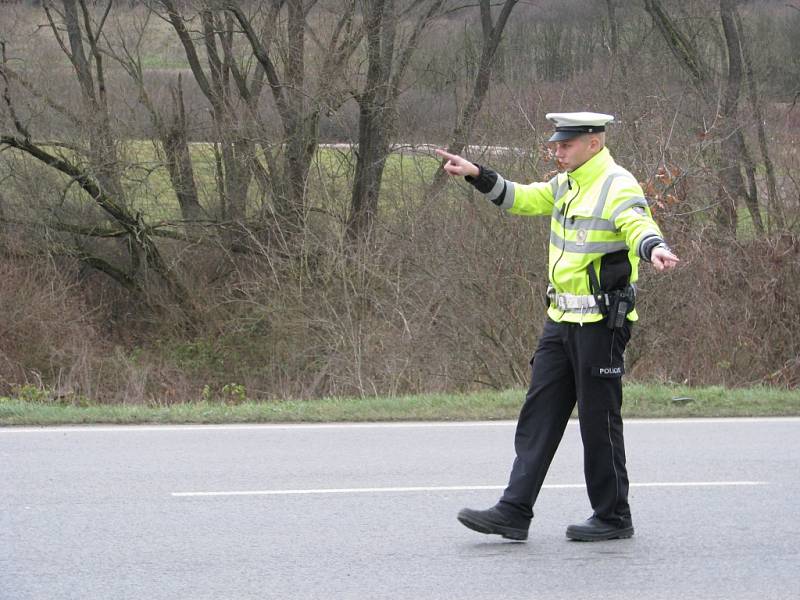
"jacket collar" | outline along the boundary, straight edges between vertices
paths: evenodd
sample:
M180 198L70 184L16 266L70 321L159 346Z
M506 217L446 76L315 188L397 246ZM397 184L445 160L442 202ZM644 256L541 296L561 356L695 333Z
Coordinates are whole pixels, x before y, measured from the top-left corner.
M600 176L615 164L615 163L607 147L605 147L582 165L576 169L568 173L568 176L579 184L583 190L590 185Z

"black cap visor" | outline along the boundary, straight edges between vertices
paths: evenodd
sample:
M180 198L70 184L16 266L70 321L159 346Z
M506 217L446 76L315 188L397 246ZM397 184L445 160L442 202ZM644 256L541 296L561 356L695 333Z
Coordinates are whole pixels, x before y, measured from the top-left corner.
M563 126L561 127L557 127L553 135L549 138L548 142L555 142L568 140L586 134L605 132L605 126Z

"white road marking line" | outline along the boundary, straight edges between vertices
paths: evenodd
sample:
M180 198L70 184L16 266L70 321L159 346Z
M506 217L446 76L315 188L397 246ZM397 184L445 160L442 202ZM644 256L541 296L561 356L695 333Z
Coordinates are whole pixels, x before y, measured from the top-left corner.
M498 490L504 489L505 485L479 485L475 486L423 486L389 487L347 488L297 489L275 490L227 491L195 492L172 492L171 497L204 497L227 496L269 496L302 495L347 494L372 493L434 492L445 491L465 491ZM713 487L736 486L759 486L769 484L762 481L708 481L706 482L656 482L634 483L630 484L631 488L678 487ZM542 489L583 489L585 484L545 484Z
M281 430L354 429L451 428L494 427L514 427L517 421L507 420L489 421L371 422L323 423L282 423L199 425L115 425L28 427L0 426L0 435L18 433L73 433L96 432L130 432L134 433L174 431L178 432L211 431ZM624 419L625 425L649 425L732 424L777 423L800 423L800 417L732 417L728 418L669 418L647 419ZM571 419L568 425L575 426L579 423L577 419Z

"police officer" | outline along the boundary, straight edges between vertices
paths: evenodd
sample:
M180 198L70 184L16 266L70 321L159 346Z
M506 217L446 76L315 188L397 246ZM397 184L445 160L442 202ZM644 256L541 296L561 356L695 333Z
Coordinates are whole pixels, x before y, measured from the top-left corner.
M658 271L673 268L679 260L667 247L635 177L616 163L605 145L605 126L614 119L610 115L583 112L546 114L556 129L549 141L553 143L560 173L547 182L521 184L508 181L492 170L441 150L436 151L446 162L443 169L451 175L463 177L497 206L518 215L551 215L546 322L533 358L531 382L519 417L515 437L515 457L507 487L496 505L486 510L462 509L457 519L469 529L514 540L527 540L534 504L576 402L584 451L584 476L593 514L584 522L568 526L566 536L572 540L591 541L632 537L634 531L628 500L628 483L621 416L623 355L631 333L631 323L637 320L634 288L640 260L651 262Z

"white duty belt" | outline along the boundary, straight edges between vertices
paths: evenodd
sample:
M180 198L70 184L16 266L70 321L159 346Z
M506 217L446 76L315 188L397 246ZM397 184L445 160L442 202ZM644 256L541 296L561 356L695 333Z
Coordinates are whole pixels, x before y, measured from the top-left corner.
M601 312L594 295L577 295L565 293L557 293L552 286L548 286L547 292L547 296L550 300L559 310L566 311L576 311L592 313L599 313Z

